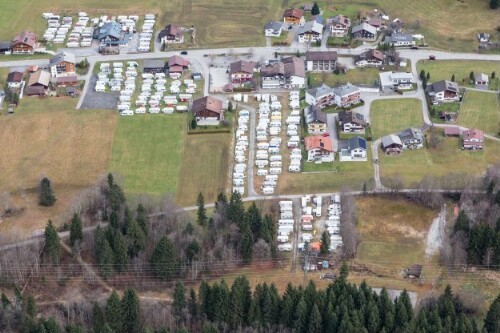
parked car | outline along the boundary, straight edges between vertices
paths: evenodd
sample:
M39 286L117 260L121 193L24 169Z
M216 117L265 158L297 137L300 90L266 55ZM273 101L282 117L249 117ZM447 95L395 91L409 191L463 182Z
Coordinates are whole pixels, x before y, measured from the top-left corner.
M189 53L186 51L181 51L181 55L186 55Z
M333 273L326 273L322 275L321 274L320 279L334 280L336 279L336 275Z
M330 135L330 133L323 133L322 136L325 137L329 137Z
M436 60L436 56L434 55L429 55L429 60Z

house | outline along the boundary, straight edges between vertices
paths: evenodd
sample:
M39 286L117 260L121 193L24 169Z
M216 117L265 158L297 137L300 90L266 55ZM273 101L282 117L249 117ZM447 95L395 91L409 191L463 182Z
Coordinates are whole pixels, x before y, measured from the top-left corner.
M7 77L7 86L10 88L21 88L23 80L23 73L15 71L14 72L10 72Z
M120 24L114 21L110 22L104 23L102 27L95 29L93 34L93 38L98 40L101 42L101 46L109 47L112 46L124 46L128 45L129 39L131 34L122 32L122 28Z
M333 89L326 85L327 84L322 84L321 86L306 90L305 99L308 104L316 107L323 108L332 104L334 99Z
M219 121L224 120L224 113L222 107L222 101L217 99L210 96L206 96L201 98L194 100L192 106L192 111L198 122L208 121L211 124L217 125Z
M376 39L377 35L377 29L371 25L365 22L353 27L351 32L353 40L354 39L356 39L369 41L373 41Z
M255 63L252 61L241 60L236 62L231 63L230 68L230 79L231 83L236 84L241 84L250 81L252 81L255 67Z
M49 66L52 77L72 76L76 74L76 58L73 53L65 52L59 52L53 57L49 61Z
M474 73L474 81L476 88L488 89L489 82L489 78L487 74L481 73Z
M327 114L322 112L321 113L321 109L315 106L307 106L304 110L304 116L305 122L307 126L308 133L313 134L322 134L326 132L328 128L327 127Z
M313 15L312 17L311 15L310 21L314 21L320 24L323 24L324 20L324 18L320 15Z
M489 34L481 32L477 34L478 41L481 43L485 43L489 42L490 36Z
M370 25L376 28L377 31L379 31L383 28L384 24L383 20L375 17L376 18L371 18L366 22Z
M381 138L381 147L385 154L390 155L396 155L400 154L403 150L403 144L399 136L398 136L394 134L390 134Z
M297 89L304 88L306 84L305 67L303 59L292 57L283 58L281 62L274 62L262 68L261 67L262 88L267 89L285 88L290 89Z
M339 141L339 146L340 154L339 152L340 161L367 161L367 149L366 140L361 137L357 136L351 138L347 140L343 140Z
M143 65L143 73L149 73L153 74L160 73L165 73L165 63L163 60L157 59L153 59L151 60L144 60Z
M444 135L448 137L453 136L457 136L457 137L461 135L461 131L459 127L455 126L448 126L444 128Z
M334 71L336 67L337 63L338 56L336 51L323 51L325 52L317 51L307 51L305 57L306 55L306 65L307 71Z
M339 125L342 131L347 132L353 132L362 131L368 124L363 114L348 110L350 111L345 111L339 112L338 117L339 121Z
M314 6L314 4L312 3L307 3L303 5L302 4L302 9L306 12L311 12Z
M321 41L322 37L323 25L315 21L309 21L299 27L296 33L299 43Z
M308 161L311 162L321 163L324 162L334 162L334 155L332 147L332 140L330 137L316 136L307 136L304 140L305 149L308 154Z
M397 47L410 46L414 46L415 42L412 34L398 33L394 32L390 36L386 36L384 42L385 43L391 46Z
M474 150L482 150L484 145L484 132L478 129L472 129L466 130L462 132L463 148L463 149Z
M26 95L30 96L39 95L37 96L45 95L48 89L50 80L50 73L44 70L40 70L30 75L27 86L26 91Z
M55 84L59 87L75 86L78 85L78 79L77 75L69 75L67 76L63 76L55 78Z
M333 37L342 37L346 36L351 26L351 22L350 20L347 16L341 15L337 15L332 17L328 20L328 22L332 38Z
M435 104L452 102L456 102L460 101L460 98L458 84L454 82L446 80L443 80L430 84L426 87L426 91L432 103Z
M34 32L28 31L23 31L23 32L15 36L11 43L10 47L13 54L34 54L34 49L36 45L36 36Z
M411 279L420 278L421 276L422 269L422 265L418 264L413 264L404 270L405 276Z
M423 148L424 138L424 137L420 129L412 128L408 128L398 133L399 138L400 138L403 145L403 149L418 149Z
M333 88L334 100L335 104L339 107L349 107L360 102L361 101L360 96L360 89L348 82L347 84L343 85Z
M391 90L407 90L411 89L416 82L412 74L408 72L380 72L379 75L380 83L380 87L382 91Z
M264 28L265 36L268 37L278 37L280 36L282 31L283 25L281 22L271 21L266 24Z
M167 25L165 28L160 31L158 35L158 39L161 43L165 44L172 43L183 43L184 41L184 36L183 32L181 28L175 25L171 24Z
M383 63L384 59L384 54L380 51L375 49L371 49L367 51L366 51L355 57L355 65L359 67L381 67Z
M189 69L189 61L179 56L176 55L172 56L168 59L168 65L169 73L178 73L182 74L184 70Z
M285 24L296 25L302 25L305 23L304 12L304 11L299 9L295 9L291 8L293 9L286 9L283 14L283 21Z
M0 41L0 54L9 54L11 51L11 42L6 42Z

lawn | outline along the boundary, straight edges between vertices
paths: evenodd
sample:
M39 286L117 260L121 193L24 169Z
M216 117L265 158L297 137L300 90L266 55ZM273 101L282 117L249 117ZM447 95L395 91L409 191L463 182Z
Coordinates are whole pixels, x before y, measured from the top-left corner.
M464 60L438 60L434 61L422 60L417 63L417 70L419 74L422 69L430 73L430 79L428 83L431 83L442 80L451 80L454 73L455 77L455 81L460 85L466 85L470 86L470 72L480 72L491 76L492 71L500 75L500 62L494 61ZM495 80L491 82L491 88L495 90L498 89L498 77Z
M486 133L498 137L500 117L500 111L497 94L473 91L466 91L463 99L463 103L458 118L458 124L470 128L474 127L482 130Z
M423 125L422 112L422 105L420 100L409 98L407 99L401 99L379 100L374 101L371 105L370 112L370 123L374 140L389 134L398 132L409 127L415 127L419 128Z
M378 78L379 70L375 68L358 68L354 69L348 70L346 74L322 73L312 73L308 74L308 79L311 86L318 86L324 83L331 87L334 87L349 82L353 84L373 84Z
M109 164L109 170L123 176L125 191L129 194L147 193L157 195L167 192L175 195L178 184L178 177L182 161L182 147L186 129L186 114L160 115L145 114L132 117L120 117L113 142L111 157Z
M412 183L420 181L426 176L442 177L451 173L467 175L478 175L484 172L488 166L496 164L500 161L500 156L498 152L500 145L492 140L486 140L484 151L473 152L460 150L460 138L445 138L437 149L427 149L425 148L413 151L405 151L399 156L387 156L379 151L380 175L383 183L385 177L399 175L406 186L407 187L412 185ZM435 182L436 187L440 186L439 182Z
M204 134L188 135L185 140L182 156L182 166L180 171L176 196L176 201L179 205L186 206L190 206L195 204L198 193L202 191L206 203L210 203L215 201L218 194L226 189L228 174L228 167L230 160L230 150L229 146L231 138L231 133L218 133L216 134Z

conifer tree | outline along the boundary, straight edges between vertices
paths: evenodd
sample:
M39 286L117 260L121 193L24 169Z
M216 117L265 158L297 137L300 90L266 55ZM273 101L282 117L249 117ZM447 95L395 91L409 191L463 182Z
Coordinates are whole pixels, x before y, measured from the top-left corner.
M3 291L1 294L1 300L3 309L5 309L11 304L9 299L5 293Z
M139 255L139 253L145 249L147 240L143 230L135 219L131 219L127 228L127 235L126 235L128 247L128 255L133 258Z
M253 240L254 239L264 238L263 237L260 233L262 222L262 218L260 210L259 210L256 205L254 201L249 208L246 215L249 227L252 232L253 236Z
M156 274L162 279L167 281L171 279L176 276L178 269L177 265L178 261L174 246L171 240L165 235L158 243L153 252L151 259L151 263Z
M56 202L56 198L53 192L50 181L47 177L44 177L41 181L39 187L39 205L44 206L51 206Z
M311 333L321 333L322 331L322 320L317 304L314 304L312 308L309 320L308 332Z
M26 314L32 318L36 318L35 317L37 313L37 308L35 298L30 294L27 301L26 308Z
M419 77L421 81L423 81L425 77L426 74L424 69L422 69L419 74Z
M104 314L101 308L97 302L94 302L93 307L93 313L92 320L94 332L101 332L105 323Z
M196 204L198 208L197 213L197 218L198 224L202 225L200 226L205 226L207 222L207 216L204 202L204 198L201 192L198 195L197 199Z
M77 242L81 242L83 239L83 229L82 222L78 214L74 213L72 220L71 218L70 231L70 242L72 246L76 246Z
M114 265L115 269L119 272L123 272L126 269L128 262L127 246L124 238L121 232L117 232L115 237L114 240L113 250L114 260Z
M114 262L114 256L113 251L107 239L104 239L102 243L101 248L99 251L98 263L100 272L103 277L109 277L112 271Z
M108 324L112 331L117 332L121 332L123 321L122 310L122 306L118 294L113 289L107 301L105 311L105 315L107 326Z
M245 276L240 276L235 279L232 285L231 289L231 293L232 319L232 324L234 328L247 324L248 315L252 297L249 282Z
M330 238L329 233L325 230L323 232L321 237L320 252L323 255L325 255L329 253L330 242Z
M227 210L227 216L228 220L239 225L241 225L240 224L244 218L245 212L242 200L241 201L241 196L242 195L237 192L233 192L231 195Z
M148 233L149 218L148 216L145 207L140 203L139 202L136 212L136 220L139 225L143 230L144 233L147 237Z
M312 15L318 15L320 14L320 10L318 5L317 2L314 2L311 12Z
M487 333L495 333L500 332L500 294L494 301L491 305L484 320L484 327Z
M308 310L307 309L307 305L303 297L302 296L297 305L294 317L293 326L293 327L297 333L301 333L306 331L306 323Z
M60 257L60 239L58 234L51 220L49 220L47 226L45 227L44 238L45 239L44 252L50 259L54 263L59 263Z
M175 285L173 299L172 308L173 310L173 314L179 322L183 322L184 315L183 312L186 305L185 292L185 288L183 283L179 281L177 281Z
M196 320L198 319L199 311L199 307L195 290L192 288L190 288L188 303L188 311L192 319Z
M123 323L122 327L124 332L128 332L132 333L139 332L140 324L140 304L139 299L135 291L130 288L126 288L123 297L121 301L121 312Z

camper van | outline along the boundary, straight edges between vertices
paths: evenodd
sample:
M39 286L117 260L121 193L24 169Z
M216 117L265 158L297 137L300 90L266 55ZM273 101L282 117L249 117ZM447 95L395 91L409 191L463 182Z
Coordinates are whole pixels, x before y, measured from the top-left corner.
M281 243L285 243L289 241L289 237L287 236L282 235L284 236L282 236L278 235L277 237L277 241Z
M246 169L246 165L244 164L236 164L234 167L235 172L244 172Z
M289 168L289 172L294 173L300 172L301 170L300 165L290 165Z
M234 186L243 186L244 184L244 179L233 179L233 182Z
M281 168L282 166L282 162L280 161L274 161L270 163L271 168Z
M292 245L290 243L286 243L284 244L279 244L278 247L278 251L288 251L286 252L292 251Z
M260 150L264 150L269 148L269 143L267 142L259 142L257 145L258 149Z
M269 180L277 181L278 179L278 175L266 175L265 179L266 181Z
M270 157L270 161L273 162L279 161L281 162L282 160L282 156L280 155L274 155Z
M255 161L255 165L259 168L263 168L269 165L269 161L265 159L259 159Z
M263 169L259 169L258 171L257 169L257 175L260 176L267 176L268 174L268 170Z
M292 219L293 217L293 213L290 211L286 211L281 213L281 218L284 219Z
M234 174L233 172L233 179L244 179L245 175L244 177L244 173L239 172L235 172Z
M278 221L278 225L281 226L293 226L294 224L294 220L292 219L279 219Z
M265 187L275 187L277 186L277 182L275 181L270 181L272 180L268 181L267 180L265 181L264 182L262 186Z
M235 161L238 163L242 163L246 161L246 157L244 155L242 156L235 156Z
M269 173L275 175L281 174L282 173L282 169L280 168L270 168Z
M264 195L265 194L273 194L274 192L274 188L272 187L265 187L262 190Z

